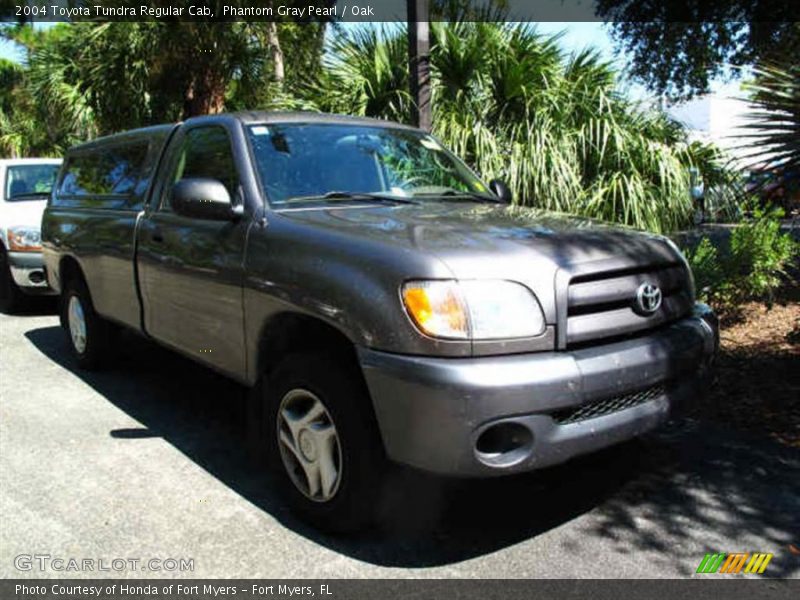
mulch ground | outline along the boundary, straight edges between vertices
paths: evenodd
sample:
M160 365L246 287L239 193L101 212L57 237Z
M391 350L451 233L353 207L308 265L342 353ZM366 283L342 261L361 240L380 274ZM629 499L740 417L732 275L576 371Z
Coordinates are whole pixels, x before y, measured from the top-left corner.
M755 433L764 434L784 445L800 448L800 287L793 286L770 308L758 303L745 304L735 315L722 315L721 347L716 370L716 380L705 399L696 406L693 417L703 420L711 420Z

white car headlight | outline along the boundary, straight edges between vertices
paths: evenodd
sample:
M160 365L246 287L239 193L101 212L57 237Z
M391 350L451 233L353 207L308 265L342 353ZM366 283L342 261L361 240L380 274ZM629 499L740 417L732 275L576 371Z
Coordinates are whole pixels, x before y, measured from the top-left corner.
M420 330L429 335L442 338L484 340L534 337L543 333L545 329L544 315L537 300L530 290L521 284L502 280L439 280L435 281L414 281L406 283L402 289L403 302L410 317Z
M27 227L13 227L8 229L7 235L8 243L8 247L10 251L19 252L37 252L41 250L41 238L39 229Z

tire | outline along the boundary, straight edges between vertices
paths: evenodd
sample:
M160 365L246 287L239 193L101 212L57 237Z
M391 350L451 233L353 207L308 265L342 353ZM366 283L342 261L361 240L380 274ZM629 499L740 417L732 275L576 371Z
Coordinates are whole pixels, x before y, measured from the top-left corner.
M94 370L104 365L112 349L111 339L112 335L112 326L95 312L88 289L83 281L78 279L73 279L66 284L62 297L61 308L61 322L68 337L70 348L80 368L87 370Z
M268 451L268 462L275 471L293 511L320 529L338 533L355 531L370 525L375 517L387 465L365 384L358 369L340 364L328 356L319 354L295 354L284 358L270 376L266 386L263 431Z
M0 312L7 314L12 314L18 311L22 306L25 299L23 293L16 284L11 274L10 267L7 254L4 248L0 247Z

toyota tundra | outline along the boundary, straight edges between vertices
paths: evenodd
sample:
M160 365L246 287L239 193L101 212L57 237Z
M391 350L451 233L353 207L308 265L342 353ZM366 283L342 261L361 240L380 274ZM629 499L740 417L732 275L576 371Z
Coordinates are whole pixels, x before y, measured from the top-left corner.
M695 400L716 353L719 327L710 309L696 302L692 273L677 247L666 237L587 220L514 207L507 187L501 181L484 182L430 134L408 126L370 119L316 114L251 112L193 118L179 124L151 127L96 140L69 150L43 220L42 243L48 281L61 294L62 322L77 363L91 369L108 357L115 331L126 327L251 387L258 407L255 429L294 506L315 523L333 529L348 529L370 521L388 464L396 463L447 476L486 477L539 469L640 435L663 423L677 405Z

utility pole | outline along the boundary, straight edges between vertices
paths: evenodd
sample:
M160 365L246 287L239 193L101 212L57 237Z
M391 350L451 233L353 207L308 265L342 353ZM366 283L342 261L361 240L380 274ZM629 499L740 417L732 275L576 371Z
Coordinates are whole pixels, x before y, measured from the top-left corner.
M409 61L409 77L411 98L414 104L412 108L412 124L426 131L430 131L432 124L431 90L430 77L429 0L407 0L408 39Z

